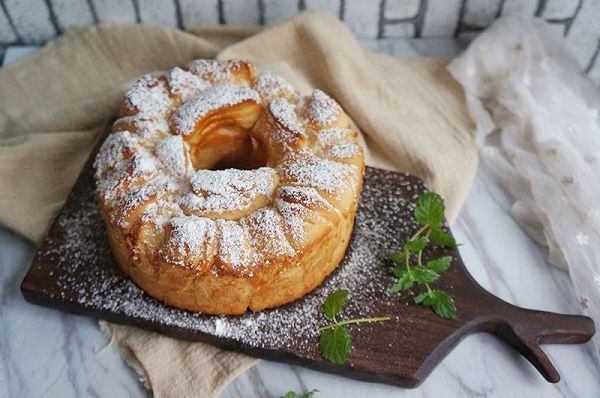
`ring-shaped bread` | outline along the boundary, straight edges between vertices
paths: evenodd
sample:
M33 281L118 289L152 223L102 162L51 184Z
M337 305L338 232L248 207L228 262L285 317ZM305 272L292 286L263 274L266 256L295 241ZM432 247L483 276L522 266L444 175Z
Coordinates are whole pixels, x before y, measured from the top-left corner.
M254 311L281 305L299 298L319 285L341 262L350 239L364 171L363 153L349 119L340 106L324 92L315 89L310 96L303 97L281 77L266 72L255 77L255 67L248 61L195 60L184 69L176 67L159 77L143 76L128 92L112 130L99 151L95 163L98 198L114 257L125 273L151 296L179 308L211 314L242 314L249 308Z

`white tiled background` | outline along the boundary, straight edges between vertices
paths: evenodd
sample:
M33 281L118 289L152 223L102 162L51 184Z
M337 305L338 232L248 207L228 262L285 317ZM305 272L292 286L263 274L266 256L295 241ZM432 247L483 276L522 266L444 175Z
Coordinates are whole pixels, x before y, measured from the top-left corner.
M0 0L0 61L8 45L41 45L73 25L87 25L105 21L151 23L184 28L191 25L206 24L228 24L269 25L288 18L305 9L321 9L336 15L346 22L358 38L366 39L389 39L403 37L427 38L434 37L471 37L502 15L519 14L543 18L557 32L564 35L582 67L595 81L600 82L600 0Z

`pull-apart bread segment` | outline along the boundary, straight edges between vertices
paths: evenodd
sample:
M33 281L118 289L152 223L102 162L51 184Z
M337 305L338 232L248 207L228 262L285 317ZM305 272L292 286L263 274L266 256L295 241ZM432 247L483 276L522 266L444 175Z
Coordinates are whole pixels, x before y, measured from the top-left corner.
M253 63L239 60L195 60L184 68L176 67L159 77L143 76L127 93L112 130L100 149L94 164L99 202L113 253L120 267L148 294L170 305L188 310L212 314L239 314L282 305L301 297L319 285L341 262L350 239L364 172L363 153L350 120L338 103L320 89L303 98L284 78L270 73L257 75Z

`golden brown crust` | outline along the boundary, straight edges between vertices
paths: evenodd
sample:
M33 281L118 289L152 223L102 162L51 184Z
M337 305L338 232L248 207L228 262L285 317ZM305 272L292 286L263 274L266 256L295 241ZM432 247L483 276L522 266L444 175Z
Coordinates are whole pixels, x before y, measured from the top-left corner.
M257 311L285 304L302 296L316 287L340 264L350 239L364 171L363 154L348 117L335 101L319 90L304 99L284 80L273 75L254 77L254 67L250 62L200 60L192 62L186 69L175 68L158 78L144 76L128 93L113 129L100 151L95 164L100 206L115 259L126 274L152 297L179 308L211 314L243 314L247 309ZM250 170L213 170L232 166Z
M187 310L209 314L241 315L248 309L256 311L279 306L300 298L321 284L328 275L335 270L343 258L351 235L354 216L349 214L350 218L345 220L336 227L330 226L319 240L296 256L294 260L261 270L251 277L239 277L225 273L214 274L205 270L187 269L164 262L158 257L139 256L136 260L132 258L130 247L121 231L111 223L107 223L107 230L113 254L121 268L132 280L151 296L170 305Z

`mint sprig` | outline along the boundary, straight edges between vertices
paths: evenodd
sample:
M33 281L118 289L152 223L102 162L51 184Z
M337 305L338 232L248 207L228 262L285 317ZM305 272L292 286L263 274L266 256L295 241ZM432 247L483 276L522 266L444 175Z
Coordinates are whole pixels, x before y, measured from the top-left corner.
M408 241L404 243L402 252L388 254L387 259L393 263L394 267L392 271L397 280L395 284L389 289L392 294L407 290L416 285L425 287L426 291L414 296L415 303L429 307L438 315L443 318L450 319L455 317L457 312L455 304L451 296L442 290L432 289L430 285L439 279L442 273L448 269L452 262L452 256L445 256L423 263L423 252L430 242L442 247L456 247L456 242L453 237L445 232L442 228L445 217L445 203L438 193L428 192L421 195L417 200L414 212L414 218L421 226Z
M366 318L358 318L343 320L337 320L338 316L348 301L348 290L341 289L329 294L323 304L322 310L326 319L333 322L316 330L320 331L319 344L319 348L322 356L327 360L335 364L342 364L346 362L352 347L352 339L346 325L352 324L377 322L390 320L389 316Z
M343 289L335 291L329 294L323 304L322 309L325 317L329 320L334 321L337 314L339 314L347 302L348 295L348 291Z
M319 391L315 389L314 389L310 391L301 395L293 391L289 391L284 394L281 398L311 398Z

